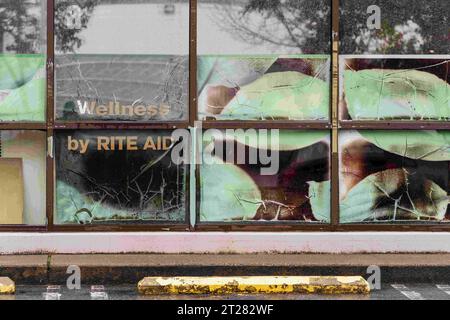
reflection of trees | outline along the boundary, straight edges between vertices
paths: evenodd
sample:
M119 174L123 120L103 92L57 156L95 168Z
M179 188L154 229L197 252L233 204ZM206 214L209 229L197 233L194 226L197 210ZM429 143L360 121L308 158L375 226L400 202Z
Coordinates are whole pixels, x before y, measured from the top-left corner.
M329 51L330 33L331 6L329 0L318 0L314 1L306 0L226 0L217 5L220 13L217 18L220 25L223 29L228 31L240 40L254 45L269 44L276 48L281 46L292 49L292 51L304 53L322 51Z
M403 0L392 1L380 0L346 0L341 3L341 30L342 50L347 53L366 53L370 52L391 53L447 53L449 49L449 39L450 33L448 21L448 1L436 0L419 1ZM371 5L378 5L381 9L382 30L368 30L366 20L369 15L366 8Z
M22 53L32 53L37 51L36 44L40 37L39 29L40 25L37 17L30 14L29 11L31 5L28 1L6 0L2 0L0 3L0 53L3 49L3 36L8 33L13 39L12 44L6 47L6 51L10 51ZM32 32L28 32L31 28Z
M71 52L75 51L82 45L82 41L79 37L79 33L86 28L95 7L99 4L100 0L71 0L67 1L55 1L55 45L57 51L67 52ZM81 9L77 12L73 12L73 17L67 17L71 14L70 9L75 6ZM74 20L74 25L72 26L67 24L68 18Z

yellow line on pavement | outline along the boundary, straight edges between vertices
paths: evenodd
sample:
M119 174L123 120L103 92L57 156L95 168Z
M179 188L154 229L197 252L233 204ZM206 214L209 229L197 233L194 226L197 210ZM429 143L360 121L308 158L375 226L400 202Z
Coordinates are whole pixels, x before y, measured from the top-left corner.
M181 294L231 294L240 293L251 294L262 293L266 294L275 293L287 293L308 294L312 293L321 294L366 294L370 292L370 287L366 280L359 276L264 276L234 277L146 277L138 283L138 289L139 293L146 295Z

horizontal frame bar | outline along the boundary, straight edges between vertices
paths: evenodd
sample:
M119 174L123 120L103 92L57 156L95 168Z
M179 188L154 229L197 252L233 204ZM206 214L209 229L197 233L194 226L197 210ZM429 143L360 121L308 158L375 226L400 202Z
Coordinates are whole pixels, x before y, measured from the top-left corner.
M189 128L189 122L156 122L152 123L132 122L114 122L98 121L76 122L62 122L56 121L53 128L57 130L71 129L94 130L99 129L97 130L108 129L114 130L133 129L168 129Z
M0 122L0 130L47 130L48 128L47 124L45 122L41 123L20 122Z
M322 130L326 130L331 128L331 123L327 121L260 121L233 121L211 120L202 121L202 127L206 129L214 128L219 129L307 129Z
M418 121L414 122L410 121L362 121L344 120L340 120L339 123L339 129L371 129L394 130L450 130L450 122L436 121Z

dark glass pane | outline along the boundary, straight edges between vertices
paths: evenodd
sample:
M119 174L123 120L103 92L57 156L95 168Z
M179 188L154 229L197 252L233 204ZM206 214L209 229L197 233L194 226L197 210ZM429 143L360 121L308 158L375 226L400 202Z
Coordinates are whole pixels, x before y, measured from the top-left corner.
M184 222L186 211L185 201L186 171L185 166L173 164L171 156L173 145L171 131L106 131L102 130L86 131L61 131L56 134L56 205L55 224L98 224L107 223L138 224L154 222L175 221Z

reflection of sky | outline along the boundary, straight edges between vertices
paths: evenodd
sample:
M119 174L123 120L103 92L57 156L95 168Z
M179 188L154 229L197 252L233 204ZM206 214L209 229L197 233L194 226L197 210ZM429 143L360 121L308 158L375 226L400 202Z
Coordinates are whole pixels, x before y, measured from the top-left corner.
M91 53L144 54L187 54L189 45L189 4L175 3L175 14L164 14L164 4L105 5L100 5L96 7L87 28L81 32L80 37L84 41L78 52L85 54ZM217 18L223 13L217 11L217 4L200 4L198 6L198 54L255 54L290 53L283 49L266 44L256 45L237 39L230 31L222 29ZM250 21L257 25L260 21L256 17Z
M78 49L78 53L89 54L87 53L148 54L172 54L177 55L184 54L188 54L189 42L189 4L175 4L176 9L174 14L164 14L164 5L160 4L140 4L138 5L100 5L96 7L87 28L81 32L80 37L83 41L83 45Z
M285 49L282 49L279 45L276 49L275 47L267 44L268 43L257 45L243 41L233 35L233 33L222 28L218 20L223 13L218 10L219 6L216 4L199 3L198 6L197 49L199 55L204 54L261 54L284 53ZM260 21L259 17L254 16L250 21L256 26ZM224 6L223 10L236 9L241 9L238 7Z

